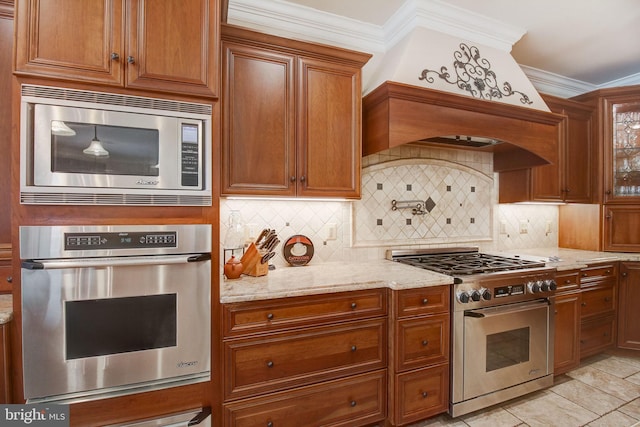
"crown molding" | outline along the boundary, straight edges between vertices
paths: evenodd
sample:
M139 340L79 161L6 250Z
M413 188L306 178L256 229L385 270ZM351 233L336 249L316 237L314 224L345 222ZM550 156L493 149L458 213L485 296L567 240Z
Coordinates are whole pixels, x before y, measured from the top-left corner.
M415 28L422 27L509 52L514 44L525 34L526 30L451 5L438 0L408 0L381 26L371 24L281 0L228 0L227 22L271 34L371 53L374 57L381 56ZM640 84L640 73L599 85L594 85L535 68L521 65L523 71L537 90L544 93L567 98L602 88Z

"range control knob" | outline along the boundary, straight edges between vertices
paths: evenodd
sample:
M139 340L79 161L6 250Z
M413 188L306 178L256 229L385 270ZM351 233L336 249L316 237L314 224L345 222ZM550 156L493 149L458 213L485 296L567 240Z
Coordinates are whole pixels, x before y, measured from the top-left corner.
M472 301L476 302L480 301L481 297L481 295L480 291L476 290L472 290L470 293L470 294Z
M470 300L469 294L467 292L463 291L457 293L457 298L459 302L465 304L469 302Z
M557 284L555 280L553 279L547 279L546 282L548 282L549 288L551 291L555 291L557 288Z
M532 293L537 293L541 292L541 281L532 281L528 282L527 286L531 294Z
M482 299L486 301L491 300L492 296L491 292L489 289L483 288L480 291L480 293L482 297Z
M550 290L550 284L548 280L544 280L540 286L541 291L544 292L549 292Z

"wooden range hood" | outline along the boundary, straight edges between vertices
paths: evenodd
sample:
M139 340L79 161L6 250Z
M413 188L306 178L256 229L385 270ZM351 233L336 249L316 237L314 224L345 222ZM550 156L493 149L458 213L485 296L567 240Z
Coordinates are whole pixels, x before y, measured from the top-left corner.
M491 101L482 100L446 92L405 84L387 81L363 98L363 155L365 156L408 143L442 144L445 140L440 137L459 135L497 140L500 143L479 147L464 147L473 150L494 152L494 171L516 170L558 162L560 123L565 116L549 112Z

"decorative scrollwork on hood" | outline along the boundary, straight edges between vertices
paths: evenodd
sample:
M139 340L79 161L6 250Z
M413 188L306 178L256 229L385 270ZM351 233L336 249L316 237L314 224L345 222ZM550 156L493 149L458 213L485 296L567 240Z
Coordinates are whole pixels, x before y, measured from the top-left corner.
M511 84L505 81L500 89L496 74L491 68L491 64L487 59L480 56L479 48L472 46L470 47L464 43L460 43L460 51L454 51L454 67L456 75L456 80L453 80L449 71L446 66L442 66L439 72L434 70L424 69L420 75L419 80L424 80L431 84L436 80L428 73L435 73L439 77L448 83L456 85L461 89L469 93L472 97L477 98L490 100L515 95L519 95L521 104L531 104L533 103L527 95L522 92L513 90Z

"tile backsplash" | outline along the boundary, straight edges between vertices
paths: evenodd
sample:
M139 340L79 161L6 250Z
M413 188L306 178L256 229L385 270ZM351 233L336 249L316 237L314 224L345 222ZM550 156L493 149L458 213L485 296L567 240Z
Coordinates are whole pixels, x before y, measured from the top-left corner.
M227 221L231 210L238 210L242 215L247 240L253 238L264 228L275 228L282 241L295 234L307 235L314 244L314 254L311 264L338 261L360 261L383 258L388 248L412 248L436 246L479 246L481 250L490 251L537 247L557 247L558 207L553 205L497 204L497 175L493 174L492 154L476 151L406 145L363 158L362 199L353 201L245 199L222 199L220 204L221 232L221 252L228 226ZM413 201L420 204L424 214L413 215L410 209L392 209L393 199L399 207L401 201ZM280 244L272 261L276 267L286 265Z

